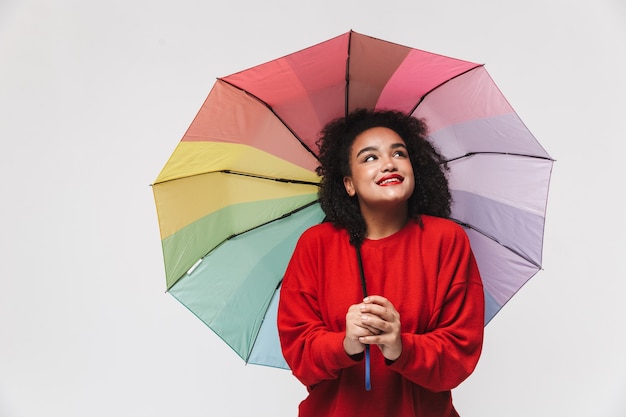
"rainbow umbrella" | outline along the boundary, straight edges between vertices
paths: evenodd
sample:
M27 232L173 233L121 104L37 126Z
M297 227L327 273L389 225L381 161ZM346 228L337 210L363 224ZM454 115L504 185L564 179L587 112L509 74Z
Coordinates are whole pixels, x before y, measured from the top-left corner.
M233 348L246 362L288 368L280 351L276 326L276 309L282 276L301 232L324 219L317 201L319 177L315 174L318 131L329 121L358 108L393 109L427 120L431 139L449 161L454 220L466 227L483 278L486 300L486 324L541 267L544 221L552 159L520 120L482 65L407 47L351 32L255 67L218 79L200 110L153 185L161 235L168 291Z

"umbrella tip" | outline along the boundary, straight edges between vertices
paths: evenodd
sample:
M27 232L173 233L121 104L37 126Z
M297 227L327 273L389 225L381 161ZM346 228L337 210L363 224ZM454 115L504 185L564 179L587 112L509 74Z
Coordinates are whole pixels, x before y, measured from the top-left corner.
M197 260L186 273L187 275L191 275L195 269L199 266L203 259L204 258L201 258Z

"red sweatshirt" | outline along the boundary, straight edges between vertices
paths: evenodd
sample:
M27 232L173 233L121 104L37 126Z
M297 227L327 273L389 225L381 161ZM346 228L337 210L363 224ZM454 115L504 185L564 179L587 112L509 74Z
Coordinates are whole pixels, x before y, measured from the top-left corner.
M467 378L475 368L482 348L484 313L484 304L482 283L468 239L462 228L452 221L423 215L423 228L413 221L394 235L378 240L365 240L362 247L362 257L369 295L380 295L390 300L400 314L402 336L402 355L395 361L388 364L376 346L371 346L371 391L365 391L364 374L364 360L351 357L343 349L346 314L350 305L362 302L363 296L355 248L350 245L347 232L325 223L312 227L301 236L284 277L278 313L278 326L283 354L293 373L308 389L309 395L299 406L299 416L405 417L413 416L440 417L459 416L453 407L450 390Z

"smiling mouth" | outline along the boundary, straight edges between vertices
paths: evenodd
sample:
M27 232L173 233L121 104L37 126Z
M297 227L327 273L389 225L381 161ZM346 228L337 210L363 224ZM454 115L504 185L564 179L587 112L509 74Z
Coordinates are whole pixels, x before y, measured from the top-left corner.
M398 184L402 183L404 178L398 175L396 175L389 177L385 177L378 181L377 184L378 185L382 186Z

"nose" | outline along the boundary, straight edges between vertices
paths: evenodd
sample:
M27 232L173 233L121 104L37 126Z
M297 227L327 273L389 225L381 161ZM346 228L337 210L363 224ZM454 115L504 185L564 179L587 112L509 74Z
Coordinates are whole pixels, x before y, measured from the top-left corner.
M382 172L392 172L398 169L397 168L397 167L395 158L394 158L390 156L384 158L381 168Z

